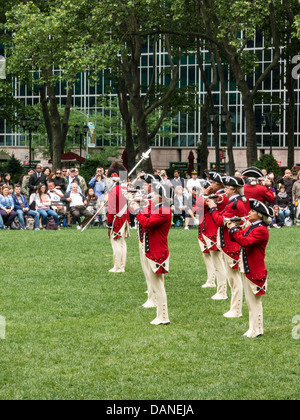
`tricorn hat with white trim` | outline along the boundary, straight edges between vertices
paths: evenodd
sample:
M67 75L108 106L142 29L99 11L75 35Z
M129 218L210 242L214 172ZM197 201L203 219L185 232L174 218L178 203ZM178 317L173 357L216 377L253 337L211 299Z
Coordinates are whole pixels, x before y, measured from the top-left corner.
M222 177L222 182L225 186L240 187L244 187L245 183L243 179L239 177L231 176L226 176Z
M163 199L170 200L172 199L172 190L168 186L164 184L164 185L159 182L154 182L152 185L153 191L163 198Z
M274 212L273 208L265 204L260 201L253 199L249 199L250 208L263 215L268 217L273 218L274 216Z
M242 175L247 177L250 178L259 178L264 177L264 176L260 169L256 167L253 166L246 169L241 172Z
M143 174L142 176L141 174L141 179L147 183L150 184L154 182L158 182L161 181L161 177L157 174L153 175L154 174Z
M218 173L214 171L210 171L208 172L210 176L210 180L217 183L223 184L222 176Z

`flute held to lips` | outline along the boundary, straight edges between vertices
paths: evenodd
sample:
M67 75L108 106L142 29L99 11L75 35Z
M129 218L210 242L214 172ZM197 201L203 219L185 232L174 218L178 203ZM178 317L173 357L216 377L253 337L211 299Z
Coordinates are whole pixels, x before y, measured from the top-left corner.
M224 226L228 226L227 227L232 223L239 227L246 227L246 225L248 222L249 216L244 216L246 217L239 217L227 218L223 217Z

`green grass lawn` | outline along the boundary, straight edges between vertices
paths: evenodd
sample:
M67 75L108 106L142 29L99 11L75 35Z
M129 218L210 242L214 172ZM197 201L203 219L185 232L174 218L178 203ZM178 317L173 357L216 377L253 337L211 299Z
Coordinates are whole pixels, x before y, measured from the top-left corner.
M6 339L1 339L0 399L61 399L180 400L221 399L300 399L299 360L300 339L293 338L293 317L300 315L299 294L300 270L300 227L271 229L266 261L269 272L268 292L263 298L265 336L257 339L248 339L242 336L248 328L248 311L245 301L243 307L243 317L239 319L226 319L221 315L229 309L229 301L213 301L208 298L216 291L200 287L206 280L206 271L197 240L197 230L170 230L171 265L169 274L165 277L171 324L167 326L151 326L150 321L155 318L155 309L140 308L146 299L146 287L139 261L136 231L132 231L128 244L127 272L123 274L111 274L107 272L112 266L112 253L106 230L93 228L81 233L74 229L64 229L60 231L34 232L1 231L0 256L1 275L0 314L6 321Z

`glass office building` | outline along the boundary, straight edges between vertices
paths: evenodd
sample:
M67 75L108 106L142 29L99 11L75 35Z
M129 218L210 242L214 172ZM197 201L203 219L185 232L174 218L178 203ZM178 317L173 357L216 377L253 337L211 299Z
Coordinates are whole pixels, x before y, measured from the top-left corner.
M284 78L286 63L282 59L279 65L262 84L261 89L264 93L266 99L255 105L257 142L258 147L267 150L270 146L270 136L271 132L269 124L262 126L262 114L267 114L271 112L278 113L279 106L275 103L283 103L283 110L280 124L273 127L273 148L286 148L287 127L284 106L288 101L287 91L284 84ZM197 143L201 137L201 106L188 114L181 112L177 115L165 130L161 130L152 142L152 147L193 149L197 147ZM107 94L108 90L112 83L107 69L100 76L97 84L90 83L88 73L82 73L74 87L73 106L87 116L87 120L93 121L95 114L111 112L98 106L98 96ZM234 148L242 148L246 147L246 127L241 96L236 88L233 77L227 67L224 67L226 80L227 97L233 130ZM189 86L195 88L195 104L202 104L206 95L205 88L197 62L196 55L192 53L182 59L179 77L179 87ZM27 147L27 137L21 132L13 132L5 121L0 121L0 147ZM248 49L255 52L258 58L256 75L262 73L272 60L272 49L265 49L263 37L258 34L255 41L248 45ZM149 85L153 70L153 54L151 38L144 45L140 66L140 74L142 87ZM160 84L168 85L170 81L170 75L162 70L168 69L168 56L162 45L158 44L156 55L156 76ZM39 94L14 80L13 87L15 97L28 105L38 104L39 100ZM97 135L96 140L96 146L101 147L111 144L124 147L125 139L123 135L115 136L112 131L110 136ZM299 114L300 96L300 84L299 78L296 85L295 138L295 146L300 148L300 118ZM205 72L210 83L213 75L208 52L203 49L202 54ZM62 83L55 88L60 106L64 105L66 101L66 85ZM221 114L222 108L220 90L220 84L216 85L213 95L217 113ZM225 125L220 124L220 147L226 147L226 134ZM214 138L210 126L209 131L209 147L214 147ZM116 98L116 92L112 88L108 94L112 101ZM254 72L252 78L257 77ZM272 96L272 101L274 105L270 105Z

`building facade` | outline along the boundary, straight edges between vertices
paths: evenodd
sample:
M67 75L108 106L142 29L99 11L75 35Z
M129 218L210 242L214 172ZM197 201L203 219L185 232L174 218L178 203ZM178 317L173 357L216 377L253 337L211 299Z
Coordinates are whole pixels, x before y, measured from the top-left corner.
M279 65L262 84L261 89L265 98L255 105L257 145L260 154L269 152L272 143L274 157L283 166L287 166L287 126L285 106L288 102L288 97L284 78L286 63L282 58ZM169 162L186 162L190 150L196 151L197 145L201 138L201 107L197 107L193 112L186 113L180 112L162 128L151 144L153 151L153 166L160 168L169 168ZM94 84L90 82L88 73L81 73L78 81L74 87L73 108L85 116L86 120L97 126L98 116L102 115L111 116L114 111L111 106L109 110L99 105L99 97L107 94L108 88L112 84L108 70L101 74L98 83ZM238 169L246 167L246 126L240 92L236 88L233 78L228 68L224 67L226 82L227 97L232 124L235 162ZM195 90L195 103L203 104L206 94L205 88L197 62L196 55L192 53L182 59L179 76L179 87L189 86ZM28 160L28 135L21 130L17 132L12 131L5 121L0 121L0 149L7 149L14 153L22 161ZM215 160L215 141L219 141L220 147L225 149L224 161L226 162L226 156L227 136L225 127L220 118L222 111L220 84L218 83L213 93L215 108L219 112L220 130L219 140L214 138L211 126L209 134L209 165L213 164ZM258 59L257 64L257 71L253 73L253 78L265 70L272 60L272 49L265 48L263 37L257 34L255 41L248 46L248 50L255 53ZM144 46L140 67L141 86L148 86L153 74L153 52L150 38ZM110 145L124 147L125 139L122 132L115 133L116 128L112 126L110 132L105 135L96 130L95 143L90 146L98 148ZM168 85L170 77L168 73L163 71L168 67L168 54L159 43L156 54L156 78L160 84ZM14 97L29 105L39 104L39 93L13 80ZM300 162L300 117L299 113L300 99L300 83L298 78L296 87L295 134L295 163ZM55 87L59 105L63 107L66 101L66 86L63 82ZM206 76L210 83L212 76L212 70L208 52L203 50L202 55ZM112 88L108 94L112 102L116 103L116 94ZM47 147L47 140L43 136L39 142ZM262 114L266 115L266 124L263 124ZM40 135L32 133L37 141Z

